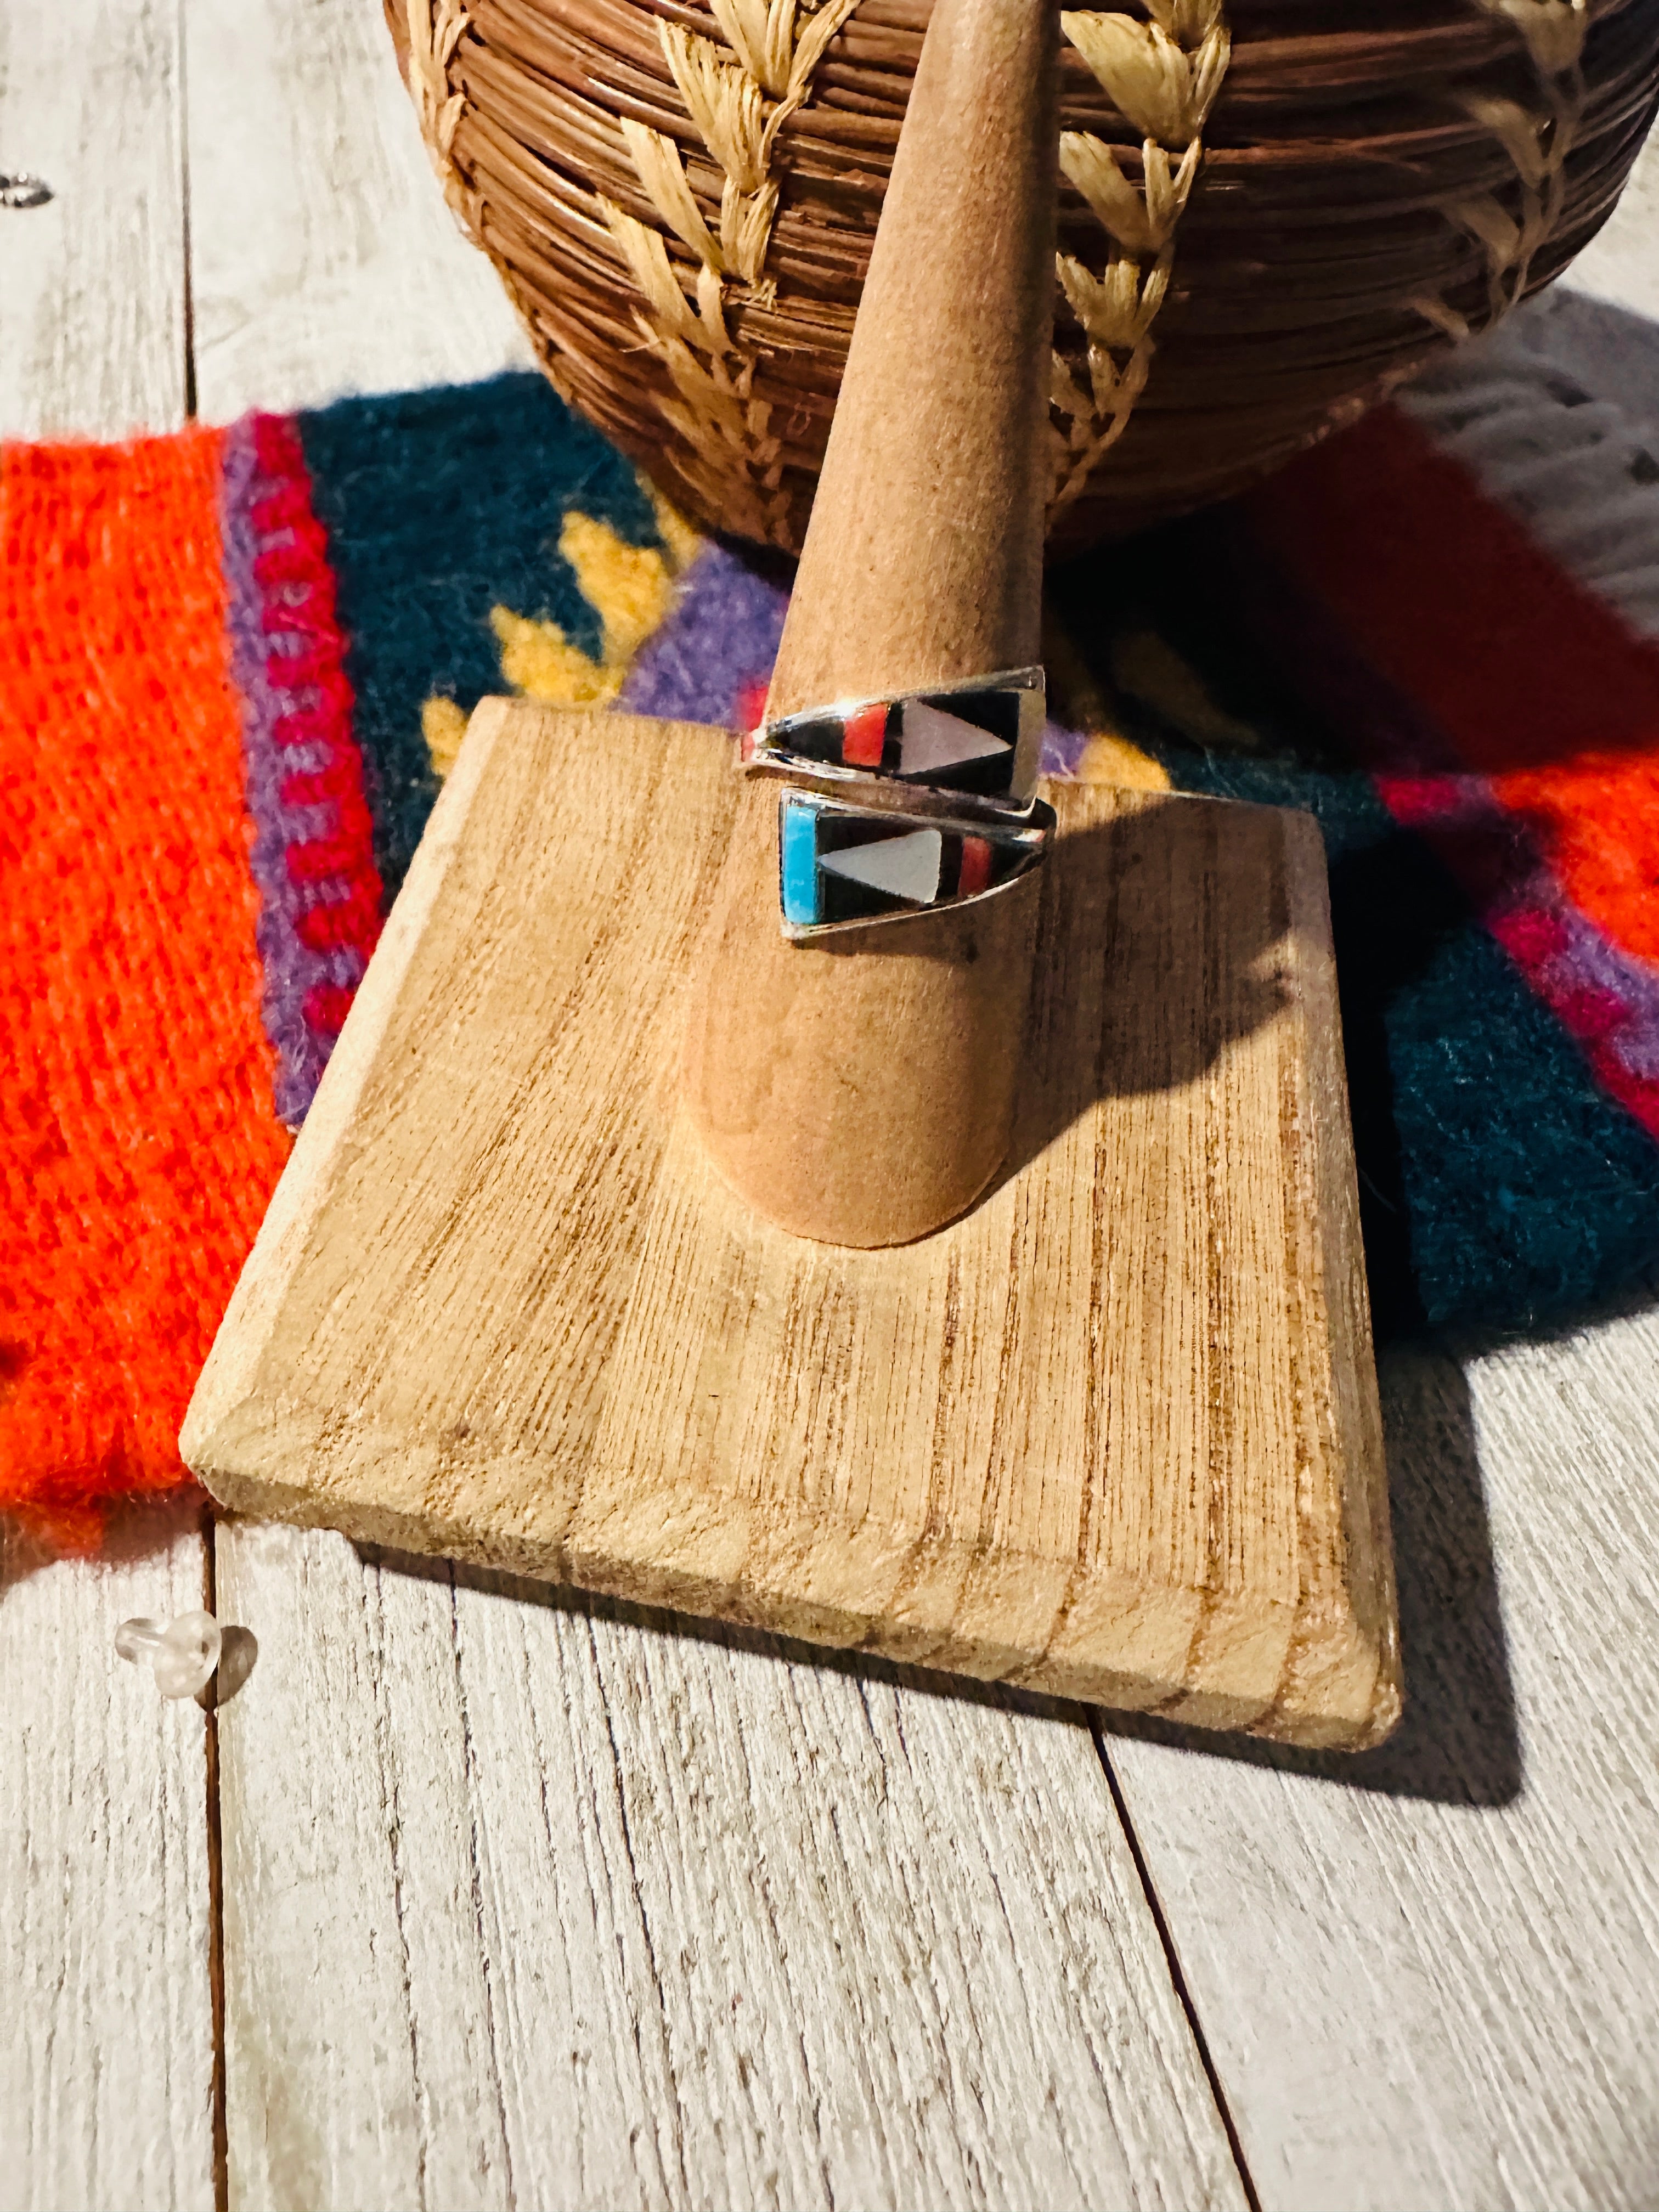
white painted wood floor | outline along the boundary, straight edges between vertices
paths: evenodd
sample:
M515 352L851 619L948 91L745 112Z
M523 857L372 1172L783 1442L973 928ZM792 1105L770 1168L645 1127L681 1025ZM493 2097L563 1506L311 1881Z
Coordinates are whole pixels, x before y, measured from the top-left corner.
M1413 1709L1395 1743L1349 1765L1208 1746L804 1659L438 1570L361 1558L340 1539L157 1515L99 1566L8 1555L0 1599L0 2212L119 2208L1015 2206L1632 2208L1659 2203L1659 1316L1653 1304L1529 1348L1393 1353L1383 1367ZM101 435L484 374L526 356L491 274L454 233L426 168L374 0L59 0L0 9L0 167L38 170L57 190L50 208L0 216L0 431ZM1658 426L1659 211L1653 157L1619 221L1528 326L1584 381ZM204 1593L258 1640L252 1675L217 1716L164 1705L111 1646L124 1614L184 1610Z

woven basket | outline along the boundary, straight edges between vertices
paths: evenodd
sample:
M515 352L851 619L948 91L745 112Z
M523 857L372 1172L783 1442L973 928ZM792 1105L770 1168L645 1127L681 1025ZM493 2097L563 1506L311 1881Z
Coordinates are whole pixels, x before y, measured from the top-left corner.
M1437 349L1483 328L1560 270L1610 213L1651 120L1659 88L1659 0L1142 0L1141 14L1066 14L1051 544L1073 548L1231 491L1358 414ZM499 269L556 387L703 523L791 550L799 545L929 0L385 0L407 81L450 203Z

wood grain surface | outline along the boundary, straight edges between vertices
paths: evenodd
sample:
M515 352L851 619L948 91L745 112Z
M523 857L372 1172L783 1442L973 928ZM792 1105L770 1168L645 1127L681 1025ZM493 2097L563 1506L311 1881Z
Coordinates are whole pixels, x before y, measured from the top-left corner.
M177 0L54 0L51 8L0 9L0 168L37 174L53 190L48 204L0 213L0 435L118 437L137 429L175 428L185 412L187 364L181 72Z
M482 256L465 243L439 198L375 9L354 0L189 0L184 12L190 89L192 271L197 382L202 414L222 421L252 405L274 409L316 405L346 393L465 381L534 361L507 299Z
M196 1704L167 1705L149 1677L115 1657L112 1633L124 1617L187 1610L203 1604L209 1565L198 1503L122 1522L104 1562L57 1559L0 1526L0 2205L8 2212L123 2206L212 2212L214 2041L210 1982L208 1717ZM0 437L112 436L182 422L187 380L181 106L175 5L169 0L57 0L50 9L0 9L0 167L38 173L55 193L44 207L0 212Z
M224 1600L263 1629L262 1667L223 1717L231 2203L234 2205L1242 2206L1244 2197L1092 1744L1074 1717L1034 1717L692 1636L428 1564L362 1559L333 1534L241 1526L228 1550Z
M830 1249L770 1230L710 1171L674 1081L694 951L724 872L744 869L742 781L723 738L697 726L611 716L601 747L584 715L495 701L477 711L202 1375L180 1440L187 1462L224 1504L972 1674L1326 1746L1374 1741L1400 1709L1389 1541L1320 842L1306 817L1194 799L1052 783L1058 842L1044 868L1015 1150L995 1191L936 1237L884 1253Z
M1409 1698L1407 1719L1393 1743L1344 1769L1218 1759L1174 1741L1106 1741L1262 2203L1296 2211L1394 2212L1406 2203L1482 2208L1647 2207L1659 2177L1659 2106L1651 2058L1659 2034L1659 1620L1652 1533L1659 1519L1653 1388L1659 1371L1659 1313L1652 1305L1589 1331L1458 1362L1443 1353L1396 1354L1384 1363Z
M767 717L1030 666L1041 659L1042 516L1053 473L1046 417L1052 341L1058 21L1025 0L939 0L909 100L838 410L767 697ZM684 1095L709 1158L746 1206L787 1230L836 1245L892 1246L955 1220L987 1188L1009 1153L1031 971L1036 884L1012 885L995 898L812 945L786 940L778 926L779 794L769 785L747 795L702 951L684 1030Z
M214 2212L214 2050L210 1976L208 1716L195 1701L163 1701L148 1672L118 1660L112 1647L116 1626L135 1613L166 1617L204 1605L204 1552L198 1502L126 1521L101 1562L52 1560L0 1527L0 2205L8 2212L70 2212L70 2208L132 2208L140 2212Z

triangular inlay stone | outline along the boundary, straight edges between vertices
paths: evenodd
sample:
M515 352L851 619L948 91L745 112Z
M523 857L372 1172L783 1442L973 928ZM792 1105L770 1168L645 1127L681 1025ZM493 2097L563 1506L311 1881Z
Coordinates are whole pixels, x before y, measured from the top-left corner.
M917 700L908 700L903 705L899 774L905 776L925 775L1012 750L1005 740L957 716Z
M939 830L925 829L887 839L820 855L819 866L823 871L918 905L930 904L939 894L944 842Z

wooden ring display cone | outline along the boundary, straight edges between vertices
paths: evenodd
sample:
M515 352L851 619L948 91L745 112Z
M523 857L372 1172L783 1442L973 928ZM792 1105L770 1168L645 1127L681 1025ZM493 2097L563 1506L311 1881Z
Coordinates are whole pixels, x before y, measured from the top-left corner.
M769 720L829 702L976 677L1039 660L1044 506L1051 474L1047 438L1057 150L1057 17L1051 6L995 0L939 0L911 94L767 706ZM988 1183L1009 1148L1038 891L1031 880L983 904L877 927L832 945L788 945L777 925L777 792L763 783L744 794L723 899L698 981L687 1034L684 1085L696 1121L723 1176L748 1202L785 1228L835 1243L871 1247L913 1240L960 1214Z

